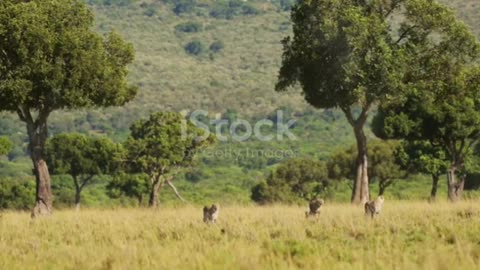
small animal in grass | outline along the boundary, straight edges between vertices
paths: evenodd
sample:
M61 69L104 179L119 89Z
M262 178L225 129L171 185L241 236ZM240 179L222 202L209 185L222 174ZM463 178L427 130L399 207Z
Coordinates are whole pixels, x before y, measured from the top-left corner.
M365 203L365 215L374 218L374 216L380 214L384 202L384 198L383 196L379 196L376 200L372 200Z
M205 206L203 209L203 221L206 223L216 223L219 213L219 205L217 204L212 204L211 207Z
M320 208L324 203L325 202L321 199L315 198L309 202L309 211L307 211L305 212L306 218L313 217L318 217L320 213Z

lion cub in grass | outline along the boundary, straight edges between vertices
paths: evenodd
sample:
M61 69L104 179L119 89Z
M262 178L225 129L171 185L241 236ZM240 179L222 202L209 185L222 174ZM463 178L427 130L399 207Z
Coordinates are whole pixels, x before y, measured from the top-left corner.
M205 206L203 209L203 221L206 223L216 223L219 213L219 205L217 204L212 204L212 206L211 207Z
M376 200L369 201L365 203L365 215L367 216L371 216L371 218L374 218L374 216L380 214L384 202L384 198L383 196L379 196Z
M313 217L318 217L320 213L320 208L324 203L325 202L321 199L315 198L309 202L309 211L307 211L305 212L306 218Z

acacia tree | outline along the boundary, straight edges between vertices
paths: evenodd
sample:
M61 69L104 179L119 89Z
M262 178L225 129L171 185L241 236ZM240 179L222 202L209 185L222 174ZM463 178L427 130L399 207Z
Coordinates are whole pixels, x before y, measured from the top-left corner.
M47 120L53 111L64 109L73 109L85 107L123 105L135 96L136 88L127 85L126 79L127 71L126 66L133 61L133 47L116 34L111 32L105 38L94 31L94 16L81 0L52 0L47 2L40 0L23 1L5 0L0 3L0 86L0 111L9 111L15 113L26 124L29 141L29 151L33 164L36 181L36 202L32 215L52 213L52 197L49 172L44 155L44 148L48 133Z
M383 195L387 187L388 187L396 180L406 178L406 171L402 169L400 161L401 156L399 150L401 149L399 141L377 141L370 142L370 146L368 149L368 154L370 161L368 165L368 173L370 178L378 182L379 190L378 195ZM332 156L327 164L328 174L331 179L355 179L355 164L356 156L354 147L349 148L338 152L332 155Z
M415 47L425 41L424 34L435 32L442 35L444 25L459 24L448 9L431 0L402 0L380 1L347 0L343 1L331 0L314 0L310 1L301 1L292 8L291 18L293 22L293 39L289 37L283 40L284 51L282 65L276 87L276 91L283 91L299 82L307 102L317 108L340 108L353 128L357 145L356 176L352 192L352 203L366 202L369 198L368 183L368 164L367 141L364 130L369 114L375 105L386 102L402 94L401 88L412 78L405 76L405 69L410 61L417 58Z
M447 183L449 200L454 201L460 199L464 188L466 174L465 165L473 152L473 148L480 138L480 64L480 44L464 24L456 20L451 10L444 10L441 17L432 16L414 23L435 25L438 31L420 31L416 28L410 31L417 41L416 47L407 48L418 57L407 62L406 77L410 83L403 90L401 98L382 104L376 121L381 123L384 134L389 137L399 137L411 142L429 142L431 147L440 148L448 160Z
M107 174L112 175L118 170L123 155L123 151L121 145L117 145L107 138L96 138L88 137L82 134L73 133L71 134L60 134L55 136L47 141L45 149L45 159L50 164L49 169L53 174L69 174L73 179L75 190L75 208L80 209L81 193L86 185L91 184L94 177Z
M158 206L159 193L162 187L166 184L170 186L180 200L183 200L172 182L173 179L180 170L193 164L195 155L202 149L214 141L214 137L206 135L204 130L195 126L190 121L186 121L181 114L169 112L152 113L148 120L140 120L134 123L130 128L131 134L125 143L125 148L128 154L127 161L127 171L131 173L143 173L147 174L150 181L149 186L150 193L149 206L154 207Z
M409 173L421 173L430 175L432 178L432 185L429 198L429 202L435 202L438 188L438 183L441 175L445 174L448 168L448 160L446 155L442 148L434 146L426 141L403 141L401 146L399 149L399 159L402 169L406 170Z
M410 141L416 142L421 141L428 141L432 147L439 148L444 152L448 161L447 179L448 197L450 201L456 201L461 198L466 178L466 163L471 158L475 145L480 141L480 101L479 97L480 81L480 68L471 69L459 63L459 59L451 59L446 63L442 63L442 68L436 67L439 76L429 81L422 81L402 104L391 104L382 108L381 114L384 115L384 125L390 137L403 137ZM433 171L441 169L445 164L434 164ZM444 61L445 53L433 62Z

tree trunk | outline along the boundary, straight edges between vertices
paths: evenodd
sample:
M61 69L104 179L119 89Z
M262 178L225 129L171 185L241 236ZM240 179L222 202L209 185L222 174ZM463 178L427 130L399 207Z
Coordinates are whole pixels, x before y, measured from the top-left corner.
M143 199L143 195L141 194L137 196L138 204L139 207L143 206L142 205Z
M369 199L368 173L368 168L367 145L367 140L365 134L363 130L363 124L354 127L354 131L357 145L356 175L356 177L353 188L351 201L355 204L365 204Z
M75 208L78 212L80 209L81 193L80 189L76 188L75 197Z
M379 187L379 191L378 196L383 196L386 188L388 186L381 183L383 182L380 182Z
M154 181L152 181L153 183L151 189L149 201L149 207L156 208L158 207L159 203L159 193L163 185L163 181L160 181L160 178L159 178Z
M432 186L431 190L430 197L429 201L431 202L435 202L436 200L436 196L438 188L439 175L432 174Z
M51 190L51 180L47 165L44 158L44 148L47 137L47 119L42 117L34 122L32 121L27 121L27 128L29 139L29 148L30 154L33 164L36 181L36 192L35 205L32 212L32 217L51 214L52 210L52 200L53 198Z
M457 166L453 165L452 165L448 171L447 173L448 187L448 198L451 202L455 202L461 199L464 187L465 177L464 175L461 176L459 182L456 181L456 176L455 174L457 170Z

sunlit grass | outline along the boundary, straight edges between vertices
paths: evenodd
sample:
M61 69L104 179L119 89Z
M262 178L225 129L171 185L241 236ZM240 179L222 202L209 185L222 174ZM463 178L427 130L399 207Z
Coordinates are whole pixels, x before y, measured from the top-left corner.
M222 207L218 224L209 226L202 223L200 207L167 208L158 210L136 209L65 211L56 211L52 217L31 220L28 213L16 212L4 212L0 219L0 269L263 269L478 269L480 265L480 208L476 200L453 205L446 203L429 204L420 202L387 202L383 213L375 220L365 219L361 208L346 204L330 205L326 204L318 220L305 220L304 215L305 208L289 206L252 207Z

